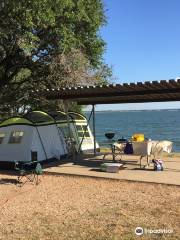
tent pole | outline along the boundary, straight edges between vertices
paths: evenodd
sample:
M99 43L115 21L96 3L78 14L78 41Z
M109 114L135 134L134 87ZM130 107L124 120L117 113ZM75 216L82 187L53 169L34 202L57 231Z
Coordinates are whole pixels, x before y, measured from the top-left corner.
M67 118L68 132L68 138L71 140L69 141L73 140L71 138L71 134L70 125L69 116L68 103L67 101L62 102L64 103L64 108Z
M47 161L48 159L48 157L43 143L40 133L38 129L38 126L35 126L38 136L42 146L46 159Z
M96 156L96 134L95 121L95 105L92 105L93 120L93 130L94 144L94 156Z
M74 163L76 160L76 153L75 144L73 140L72 134L71 134L70 119L69 115L68 102L66 99L63 103L64 103L64 108L67 118L68 132L68 136L69 140L68 138L70 144L70 148L68 150L68 155L70 156L72 153L72 158Z

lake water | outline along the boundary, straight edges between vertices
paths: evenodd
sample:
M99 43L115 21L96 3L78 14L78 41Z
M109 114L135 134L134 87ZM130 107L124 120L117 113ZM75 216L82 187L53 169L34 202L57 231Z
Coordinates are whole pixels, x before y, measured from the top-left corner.
M168 140L173 142L173 151L180 152L180 110L155 110L151 111L114 111L96 112L96 134L98 143L101 145L105 139L104 133L111 131L115 133L115 139L123 137L128 139L135 133L143 133L146 138L154 140ZM88 118L89 113L86 113ZM92 124L91 127L92 130Z

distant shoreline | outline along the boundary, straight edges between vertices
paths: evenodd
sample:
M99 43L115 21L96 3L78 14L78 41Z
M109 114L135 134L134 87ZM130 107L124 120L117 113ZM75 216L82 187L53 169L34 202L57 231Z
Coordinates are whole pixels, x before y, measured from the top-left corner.
M146 109L148 110L142 109L144 110L96 110L96 112L142 112L157 111L180 111L180 109ZM85 110L82 112L92 112L89 110Z

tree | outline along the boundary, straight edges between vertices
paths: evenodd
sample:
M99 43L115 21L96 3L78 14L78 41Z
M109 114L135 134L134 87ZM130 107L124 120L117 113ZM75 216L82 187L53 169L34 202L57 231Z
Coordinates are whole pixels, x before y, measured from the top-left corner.
M69 53L56 56L53 60L51 64L48 64L39 80L42 84L39 89L54 89L68 87L68 86L73 87L81 85L82 86L107 84L107 82L111 80L112 72L110 67L102 63L98 65L98 68L93 68L86 56L78 49L72 49ZM61 106L61 101L48 101L41 96L41 99L39 99L38 106L43 109L47 109L50 107L57 108ZM73 110L75 106L73 103Z
M99 68L103 65L102 56L105 44L98 33L100 27L105 23L105 19L103 5L101 0L22 0L2 0L0 4L0 13L2 21L0 23L0 89L1 87L0 100L1 105L10 111L14 108L18 109L22 104L37 105L37 100L29 97L29 90L34 88L47 86L51 87L58 84L62 85L66 83L68 84L71 77L71 84L76 84L75 79L81 75L73 70L77 64L73 65L76 60L74 56L78 59L79 53L83 58L82 69L79 64L79 67L75 69L86 75L89 71L89 80L93 80L92 73L97 73ZM58 83L53 77L52 69L54 69L60 66L63 71L59 71ZM72 67L71 73L63 72L66 70L63 61L69 61L72 57L73 61L67 65ZM72 82L72 74L75 74Z
M95 68L93 67L88 59L81 51L77 49L72 49L69 53L56 56L53 60L52 63L47 66L41 80L42 83L44 78L45 78L45 83L44 87L47 88L62 88L68 86L75 87L73 86L84 85L99 85L105 83L107 83L110 79L112 75L112 72L110 67L102 63L100 64Z

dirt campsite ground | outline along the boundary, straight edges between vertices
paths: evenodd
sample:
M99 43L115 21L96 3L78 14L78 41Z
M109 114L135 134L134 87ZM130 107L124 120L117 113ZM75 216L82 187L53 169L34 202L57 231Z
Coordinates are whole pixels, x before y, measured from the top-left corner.
M73 176L61 176L44 175L41 179L41 183L37 186L31 183L27 183L23 187L19 187L15 184L16 177L2 174L0 178L0 239L13 240L34 239L32 240L41 239L68 239L98 240L141 239L180 239L180 187L157 184L130 182L115 180L110 180L89 178ZM134 229L139 226L145 230L150 230L163 229L174 232L167 234L144 233L141 237L135 235Z

